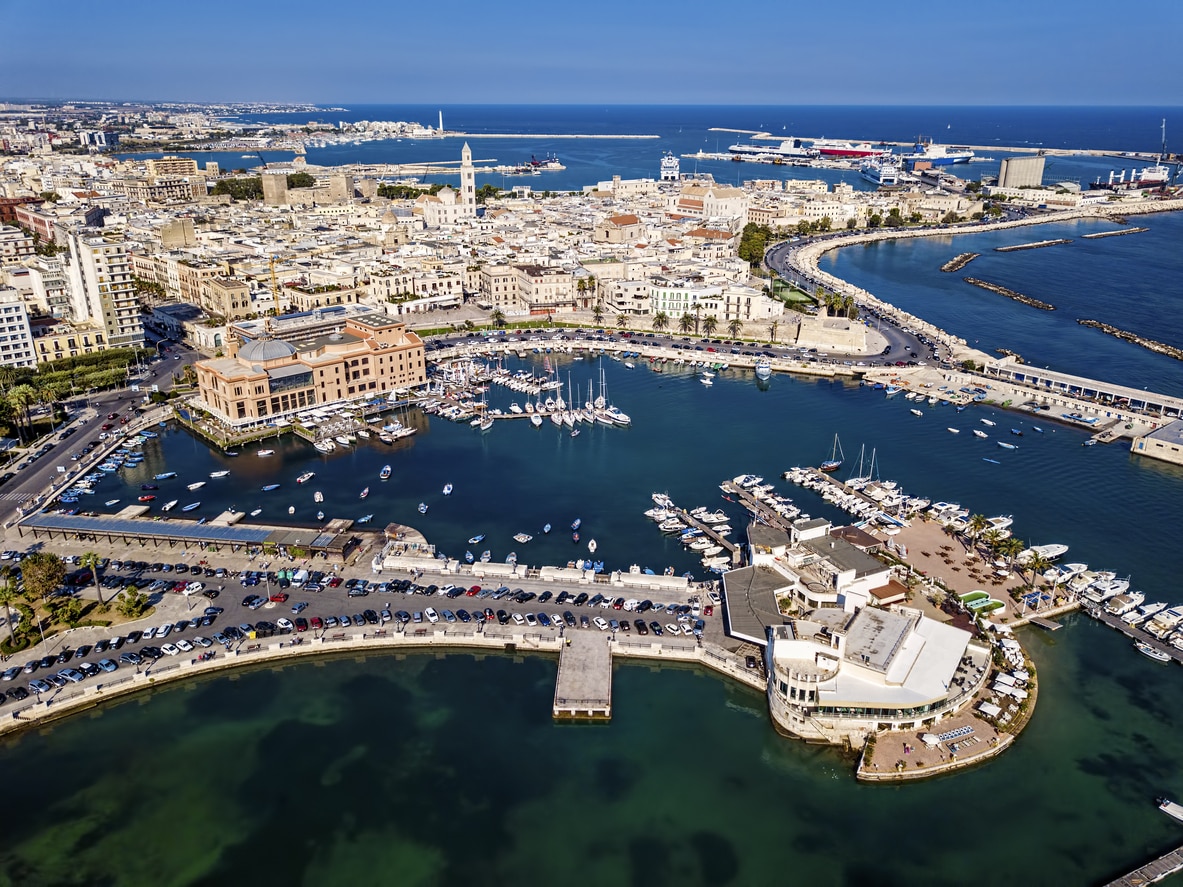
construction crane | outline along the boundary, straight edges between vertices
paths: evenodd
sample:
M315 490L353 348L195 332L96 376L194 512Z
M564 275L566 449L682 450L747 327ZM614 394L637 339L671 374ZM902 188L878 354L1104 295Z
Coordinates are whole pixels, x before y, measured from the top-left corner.
M277 279L276 270L276 266L277 256L271 255L269 262L269 267L274 307L278 314L280 307L280 303Z

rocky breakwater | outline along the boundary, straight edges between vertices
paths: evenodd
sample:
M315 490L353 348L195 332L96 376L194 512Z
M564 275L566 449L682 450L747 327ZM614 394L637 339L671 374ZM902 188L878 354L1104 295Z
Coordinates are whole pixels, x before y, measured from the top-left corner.
M1183 360L1183 349L1141 336L1094 319L1078 319L1077 324L1098 329L1107 334L1116 338L1136 344L1148 350L1168 356L1178 360Z
M1017 292L1006 287L976 278L970 277L964 277L965 282L1004 296L1020 303L1042 310L1052 311L1056 309L1054 305Z

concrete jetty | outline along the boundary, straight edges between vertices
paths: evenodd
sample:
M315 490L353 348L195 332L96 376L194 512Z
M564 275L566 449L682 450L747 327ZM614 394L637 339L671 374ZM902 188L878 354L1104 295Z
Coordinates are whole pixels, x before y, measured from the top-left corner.
M612 666L607 634L602 633L567 631L561 651L552 713L556 719L574 719L605 720L611 718Z

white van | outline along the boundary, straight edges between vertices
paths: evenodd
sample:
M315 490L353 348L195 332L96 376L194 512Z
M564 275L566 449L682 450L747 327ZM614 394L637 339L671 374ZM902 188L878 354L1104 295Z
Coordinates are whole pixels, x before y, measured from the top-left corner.
M307 581L310 573L305 569L298 569L292 576L290 580L293 587L302 587Z

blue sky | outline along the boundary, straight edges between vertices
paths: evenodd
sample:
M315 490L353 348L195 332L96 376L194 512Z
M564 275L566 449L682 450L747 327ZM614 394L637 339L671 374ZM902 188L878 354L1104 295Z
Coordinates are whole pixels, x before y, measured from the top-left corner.
M898 4L874 0L843 0L656 3L632 0L527 3L456 0L446 3L345 0L251 0L178 3L120 0L114 3L0 1L0 41L5 46L0 95L12 97L217 101L251 100L332 103L484 103L987 104L1177 105L1183 65L1176 41L1183 23L1183 0L1143 0L1128 7L1091 0L1003 0L987 3Z

